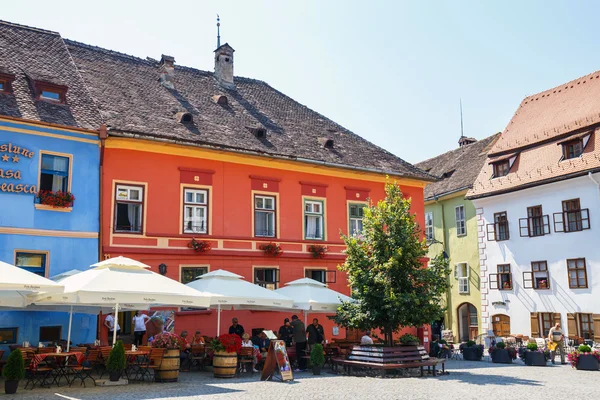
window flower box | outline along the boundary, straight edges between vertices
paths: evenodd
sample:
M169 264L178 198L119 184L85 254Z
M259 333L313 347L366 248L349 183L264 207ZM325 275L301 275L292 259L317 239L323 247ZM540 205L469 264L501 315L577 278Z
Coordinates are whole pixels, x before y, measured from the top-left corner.
M194 238L193 237L191 241L188 245L189 248L191 248L196 252L200 252L200 253L208 251L211 249L210 243L206 241L198 241Z
M261 244L259 247L260 250L264 251L265 255L273 257L277 257L281 255L283 251L279 245L271 242L272 243Z
M317 258L321 259L324 258L328 250L326 246L315 244L308 246L308 251L312 254L313 258Z
M55 208L65 208L72 207L76 196L69 192L57 191L55 192L42 190L37 193L36 197L36 201L38 204L51 206Z

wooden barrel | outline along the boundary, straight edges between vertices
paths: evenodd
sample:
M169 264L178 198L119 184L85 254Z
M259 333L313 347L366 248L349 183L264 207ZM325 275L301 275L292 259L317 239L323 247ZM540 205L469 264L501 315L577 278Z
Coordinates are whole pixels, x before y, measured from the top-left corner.
M179 373L180 363L180 349L167 349L164 354L160 367L156 370L155 379L156 382L177 382Z
M238 357L236 352L230 353L222 351L220 352L215 352L213 358L213 368L214 376L218 378L230 378L235 377Z

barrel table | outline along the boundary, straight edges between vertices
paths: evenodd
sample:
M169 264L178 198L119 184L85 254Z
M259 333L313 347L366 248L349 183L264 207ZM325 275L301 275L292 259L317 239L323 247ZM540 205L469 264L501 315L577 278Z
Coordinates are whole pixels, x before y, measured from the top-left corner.
M221 351L219 352L215 352L213 358L213 368L214 376L218 378L230 378L235 377L237 364L238 355L234 352L231 353L227 352Z

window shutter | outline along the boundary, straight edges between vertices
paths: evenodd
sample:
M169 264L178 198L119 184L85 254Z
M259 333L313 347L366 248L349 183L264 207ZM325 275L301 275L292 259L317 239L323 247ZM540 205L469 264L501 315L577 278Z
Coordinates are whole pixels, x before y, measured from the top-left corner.
M523 237L529 237L529 231L528 218L520 218L519 221L519 226L520 236Z
M554 231L557 232L564 232L564 226L563 217L563 213L555 213L553 214L554 224Z
M277 267L277 269L275 269L275 282L278 283L280 282L280 271Z
M466 274L465 278L466 277L467 279L470 278L470 267L468 263L465 263Z
M599 341L600 343L600 314L593 314L593 333L594 341L598 343Z
M327 270L326 273L326 283L336 283L336 270Z
M533 273L531 272L523 272L523 287L527 289L532 289L533 287Z
M553 322L555 326L557 323L562 325L561 318L561 314L559 313L553 313Z
M567 322L568 338L573 339L578 336L577 333L577 326L575 316L575 314L569 313L567 315Z
M486 225L487 233L487 240L490 241L494 241L496 240L495 225L496 224L488 224Z
M581 222L582 230L590 229L589 210L587 209L582 209L581 212Z
M457 279L459 278L459 272L458 274L459 264L455 264L454 274L454 278Z
M531 335L533 338L537 338L540 336L539 329L539 320L538 313L536 312L530 314L531 322Z
M490 274L489 277L489 288L492 289L498 289L498 275L496 274Z

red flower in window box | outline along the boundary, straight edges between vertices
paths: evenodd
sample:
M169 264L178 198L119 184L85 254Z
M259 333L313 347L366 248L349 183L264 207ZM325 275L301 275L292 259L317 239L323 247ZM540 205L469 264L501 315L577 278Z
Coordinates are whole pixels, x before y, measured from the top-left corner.
M72 207L76 196L69 192L57 191L56 192L43 190L37 193L37 198L40 204L49 205L56 208L63 208Z
M198 241L194 238L193 237L191 241L188 245L189 248L191 248L196 252L205 252L211 249L211 246L209 242L205 241Z
M313 258L324 258L327 252L328 252L328 248L326 246L315 244L308 246L308 251L312 253Z
M264 251L265 255L276 257L280 256L283 252L283 251L279 245L271 242L267 244L260 244L259 249Z

